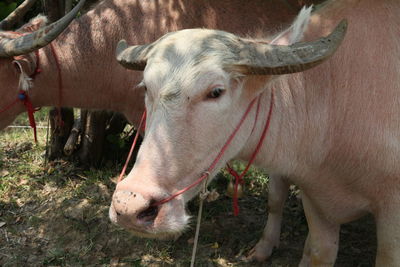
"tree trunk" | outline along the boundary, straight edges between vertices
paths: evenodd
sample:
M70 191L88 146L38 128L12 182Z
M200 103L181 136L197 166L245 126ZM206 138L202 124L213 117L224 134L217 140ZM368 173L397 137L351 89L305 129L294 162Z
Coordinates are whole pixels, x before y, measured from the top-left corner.
M72 0L65 0L65 14L67 14L70 10L71 12L72 6Z
M63 16L65 11L65 7L64 0L45 0L43 1L44 5L44 10L47 15L50 22L53 22L57 20Z
M104 142L106 135L106 127L108 115L106 111L88 111L87 115L84 133L82 137L81 147L79 155L80 162L86 165L91 166L97 166L100 164L103 152Z
M125 157L128 147L125 142L121 137L121 134L125 128L127 122L125 118L122 114L104 111L88 111L84 131L81 136L81 146L79 152L79 158L80 162L87 166L91 166L98 167L104 160L119 161Z
M109 120L107 125L106 132L106 139L104 147L104 151L106 152L105 157L106 160L114 162L117 161L125 160L135 133L136 132L129 133L125 136L121 135L125 128L128 123L124 116L119 113L113 113Z
M56 108L52 108L49 113L51 130L50 144L48 156L50 160L53 160L61 157L63 153L63 149L66 142L70 134L74 121L74 117L73 110L68 108L61 108L60 111Z

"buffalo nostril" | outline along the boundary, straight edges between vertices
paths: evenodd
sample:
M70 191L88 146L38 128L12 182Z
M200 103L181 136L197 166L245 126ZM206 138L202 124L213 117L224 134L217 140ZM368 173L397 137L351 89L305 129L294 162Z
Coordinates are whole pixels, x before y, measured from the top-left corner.
M137 219L140 220L148 222L152 222L157 217L158 213L159 210L157 206L151 206L146 209L142 211L137 215Z

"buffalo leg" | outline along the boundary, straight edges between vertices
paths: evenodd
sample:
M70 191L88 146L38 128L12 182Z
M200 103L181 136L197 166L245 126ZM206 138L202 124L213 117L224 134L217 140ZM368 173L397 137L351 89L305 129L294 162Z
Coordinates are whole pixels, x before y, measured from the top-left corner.
M308 233L303 250L303 255L301 261L299 265L299 267L307 267L311 266L311 256L310 239L310 233Z
M269 183L268 186L269 190L268 199L268 218L267 223L261 238L253 249L249 253L248 260L252 260L263 261L267 259L271 255L273 248L279 246L280 238L281 226L284 204L286 200L288 194L289 188L289 184L287 180L283 177L278 175L270 175Z
M376 262L376 266L400 266L400 205L394 205L392 202L380 208L379 213L376 217L377 229L377 238L378 244Z
M312 266L334 266L335 260L336 260L339 242L339 235L340 225L329 221L322 215L318 211L308 197L304 194L302 194L302 201L309 228L309 233L305 243L303 257L299 266L303 267L311 265Z

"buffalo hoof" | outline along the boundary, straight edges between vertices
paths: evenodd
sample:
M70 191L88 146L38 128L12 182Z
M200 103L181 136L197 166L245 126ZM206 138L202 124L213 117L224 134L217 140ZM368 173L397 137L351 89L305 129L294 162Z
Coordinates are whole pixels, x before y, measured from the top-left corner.
M265 239L261 239L255 246L255 247L250 250L246 259L248 261L256 261L261 262L265 261L271 256L273 249L273 248L277 248L279 245L279 239L277 240L273 240L273 241Z

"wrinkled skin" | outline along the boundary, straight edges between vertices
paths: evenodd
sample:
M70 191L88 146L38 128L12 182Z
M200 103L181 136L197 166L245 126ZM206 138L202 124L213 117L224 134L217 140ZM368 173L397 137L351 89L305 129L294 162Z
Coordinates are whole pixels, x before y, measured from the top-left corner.
M62 105L74 107L108 109L121 112L134 124L138 122L144 107L143 103L144 89L135 87L142 79L142 73L129 71L118 64L114 57L115 46L122 37L130 43L140 43L151 42L167 32L185 28L201 27L222 29L239 34L262 38L282 28L281 24L288 23L295 14L295 10L290 8L280 0L270 2L262 0L252 1L245 4L241 0L217 1L212 0L197 2L194 6L193 1L163 1L151 4L146 1L106 0L71 24L53 43L60 61L64 84L63 91ZM39 50L41 74L37 75L29 94L35 106L57 106L59 93L58 88L58 78L53 55L48 47ZM15 100L18 88L19 69L14 66L12 58L0 58L0 109ZM268 233L262 240L274 240L263 243L263 247L267 246L267 252L279 243L280 216L268 216L274 220L269 220ZM10 124L17 115L25 111L23 105L15 105L12 109L0 114L0 130ZM37 59L34 53L19 57L18 61L29 76L33 73L37 65ZM44 25L43 18L39 18L19 30L23 32L35 30ZM254 258L262 260L271 255L261 250ZM1 31L0 34L16 38L18 35ZM282 206L285 198L279 198L282 202L273 201L278 207ZM280 196L282 191L271 192L270 196ZM271 209L279 213L279 209Z
M264 76L240 76L225 71L222 65L221 53L230 53L229 47L213 45L212 56L198 56L202 46L207 43L219 43L208 38L207 32L183 31L165 38L149 55L142 84L147 87L146 106L148 111L147 132L136 163L128 177L117 185L110 211L111 219L125 227L145 235L156 236L172 235L184 230L188 219L183 205L200 191L197 187L158 207L148 208L151 204L193 183L210 164L250 103L258 95L261 99L261 118L265 118L271 99L271 89L275 91L274 113L268 136L254 163L275 173L286 174L302 191L302 199L310 231L306 242L301 266L333 266L337 255L340 224L354 220L368 213L373 213L377 223L378 246L376 266L400 266L400 260L400 180L400 168L397 162L400 152L400 103L400 78L398 74L400 47L399 26L400 2L387 0L336 0L328 3L313 15L305 40L311 40L327 34L344 16L350 22L346 39L335 55L324 64L302 73L278 77ZM248 160L260 137L265 121L261 119L252 132L255 113L253 109L211 176L228 161L234 158ZM207 96L217 88L223 88L223 94L215 99ZM128 197L131 192L136 197ZM186 45L190 39L191 47ZM138 196L142 202L135 201Z

